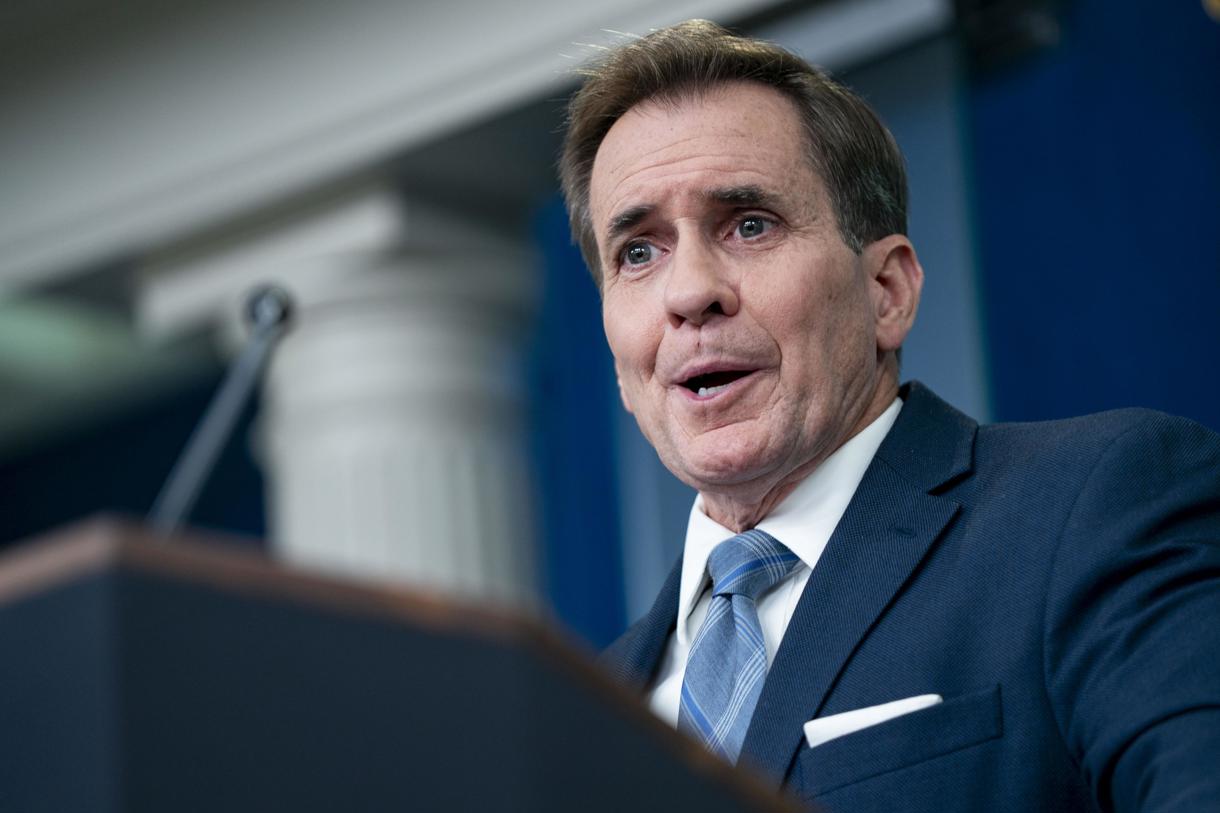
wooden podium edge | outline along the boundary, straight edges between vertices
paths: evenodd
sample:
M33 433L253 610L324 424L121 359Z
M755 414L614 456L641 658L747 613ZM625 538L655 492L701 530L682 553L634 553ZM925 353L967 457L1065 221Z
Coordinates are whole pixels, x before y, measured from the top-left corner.
M529 648L612 705L618 715L632 720L695 773L730 792L758 810L793 813L809 810L746 767L732 767L658 719L635 694L599 670L586 646L548 624L517 609L467 603L414 589L393 588L293 569L241 544L240 538L220 533L194 531L169 539L133 520L104 515L87 519L34 538L0 553L0 607L115 565L125 565L193 583L249 595L325 607L338 613L383 619L443 633L475 635Z

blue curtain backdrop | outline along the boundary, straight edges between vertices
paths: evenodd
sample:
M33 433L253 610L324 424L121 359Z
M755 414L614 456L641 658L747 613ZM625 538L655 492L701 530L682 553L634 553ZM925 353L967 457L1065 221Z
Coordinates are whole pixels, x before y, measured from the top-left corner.
M566 213L558 197L542 209L536 220L536 234L543 258L542 304L532 355L535 448L542 506L540 520L547 594L559 619L597 649L606 646L625 626L617 476L617 452L613 410L617 405L612 362L602 334L599 298L578 251L570 242Z
M974 78L970 95L979 253L994 416L998 421L1052 418L1126 406L1146 406L1188 416L1220 430L1220 378L1216 374L1220 315L1220 26L1198 3L1115 3L1104 0L1080 0L1066 4L1063 42L992 75Z

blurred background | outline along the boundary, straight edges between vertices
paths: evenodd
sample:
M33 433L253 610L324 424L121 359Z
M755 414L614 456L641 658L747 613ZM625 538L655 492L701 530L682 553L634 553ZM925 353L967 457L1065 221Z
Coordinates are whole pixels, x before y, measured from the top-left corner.
M1220 429L1220 204L1220 3L1083 0L835 0L796 3L759 0L518 0L373 0L344 4L307 0L125 0L11 0L0 8L0 544L9 545L95 512L146 513L244 337L240 303L254 285L273 281L293 293L296 317L195 508L193 524L247 535L297 565L544 610L594 646L604 645L645 609L680 549L693 493L665 472L618 403L595 290L570 240L554 175L565 100L580 64L621 36L700 16L776 41L833 71L877 107L907 154L912 186L911 233L928 276L919 321L905 351L904 370L980 420L1037 420L1125 406L1154 406Z

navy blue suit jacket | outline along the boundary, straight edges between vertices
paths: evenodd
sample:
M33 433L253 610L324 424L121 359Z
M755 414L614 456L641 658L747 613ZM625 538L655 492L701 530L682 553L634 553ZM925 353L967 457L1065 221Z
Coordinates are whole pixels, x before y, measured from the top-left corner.
M807 583L765 683L740 757L796 794L832 811L1220 811L1220 437L1194 423L1146 410L1126 410L1048 423L980 426L916 383L903 391L905 403ZM651 684L675 623L680 566L674 569L651 611L606 652L606 661L619 677L641 689ZM809 749L801 725L810 719L926 693L942 694L945 702Z

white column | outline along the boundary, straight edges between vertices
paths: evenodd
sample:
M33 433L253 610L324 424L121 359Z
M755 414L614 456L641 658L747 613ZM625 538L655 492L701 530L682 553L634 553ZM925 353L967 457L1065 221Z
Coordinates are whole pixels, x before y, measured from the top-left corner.
M286 287L296 303L291 326L273 354L266 374L256 440L266 476L269 535L277 555L301 566L408 585L458 596L528 606L534 602L537 569L522 353L532 314L535 275L527 254L512 242L470 222L374 190L254 234L245 232L195 255L187 264L176 259L150 269L146 322L179 325L199 320L201 311L233 313L245 290L267 281Z
M275 354L265 383L263 421L272 539L286 558L294 562L441 589L461 594L523 603L532 592L534 565L532 508L520 350L524 320L520 293L486 279L488 273L519 277L498 258L413 256L409 251L332 280L326 289L301 292L298 320Z

